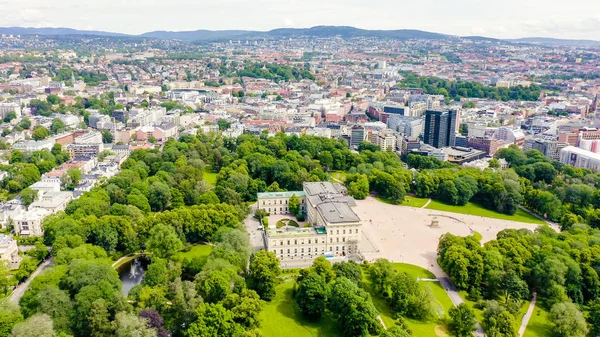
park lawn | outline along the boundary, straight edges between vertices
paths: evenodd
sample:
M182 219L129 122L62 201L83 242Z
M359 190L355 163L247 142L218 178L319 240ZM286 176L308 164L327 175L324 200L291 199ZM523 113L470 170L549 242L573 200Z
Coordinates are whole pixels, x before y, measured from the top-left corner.
M429 198L421 198L410 196L409 197L408 195L404 197L404 201L399 205L406 206L420 208L424 206L427 202ZM379 201L387 204L394 205L398 205L398 204L394 202L390 199L375 195L374 194L374 198Z
M332 178L335 180L343 183L345 181L347 174L347 172L343 171L332 171L331 174Z
M430 199L426 198L420 198L412 196L405 196L404 201L400 205L413 207L417 208L420 208L424 206L427 202Z
M310 321L303 316L297 306L293 294L293 285L296 279L288 279L276 287L276 296L271 302L267 302L259 316L261 326L261 330L264 337L278 337L282 336L291 337L312 337L316 336L325 337L337 337L341 336L338 325L329 312L326 312L324 316L317 322Z
M549 316L549 312L542 307L542 303L538 300L535 307L532 315L529 321L525 332L523 337L543 337L552 335L552 325ZM519 323L520 326L520 320Z
M191 247L190 251L185 251L179 252L173 256L173 260L181 262L187 258L190 260L197 257L201 258L203 265L207 260L214 246L203 244L199 244Z
M363 283L364 289L370 293L376 308L379 312L387 328L394 326L396 322L393 318L393 313L387 302L372 290L371 283L367 276L367 270L363 267ZM441 285L437 282L421 281L423 285L430 288L436 300L438 309L438 314L442 317L447 314L450 309L453 305L449 297ZM435 331L437 326L442 324L435 322L423 322L411 319L405 319L406 323L413 332L413 336L434 337L438 336ZM413 265L401 263L393 263L393 267L396 272L405 272L417 278L436 278L433 274L426 269Z
M426 207L427 209L451 212L455 213L466 214L485 217L528 223L537 224L545 224L545 222L519 208L514 215L509 215L486 209L479 205L471 202L464 206L449 205L432 199L432 202Z
M203 174L203 180L206 181L207 184L214 186L216 186L218 173L217 172L213 172L211 168L207 166L208 167L205 167Z

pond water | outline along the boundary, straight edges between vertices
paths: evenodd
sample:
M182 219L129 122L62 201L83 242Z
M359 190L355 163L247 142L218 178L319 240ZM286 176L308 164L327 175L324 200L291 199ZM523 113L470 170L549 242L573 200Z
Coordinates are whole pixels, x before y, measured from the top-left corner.
M135 286L141 283L149 262L147 258L141 256L134 259L118 267L117 271L118 271L122 284L122 291L125 296L127 296L130 290Z

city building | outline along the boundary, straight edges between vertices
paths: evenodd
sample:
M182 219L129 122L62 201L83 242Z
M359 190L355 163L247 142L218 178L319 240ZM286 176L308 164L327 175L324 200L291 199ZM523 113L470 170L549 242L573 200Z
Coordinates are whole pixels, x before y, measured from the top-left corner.
M306 204L305 200L305 196L306 196L304 191L293 191L291 192L271 192L259 193L257 194L258 204L258 208L266 211L271 214L275 215L280 214L289 214L288 204L289 206L289 199L294 195L299 198L300 202L300 211L304 213Z
M0 234L0 261L10 264L12 268L13 267L19 264L21 259L18 253L17 241L12 238L12 236L8 236L4 234Z
M359 148L358 147L361 142L365 140L365 131L364 127L358 126L353 126L351 129L350 140L349 144L351 149Z
M504 142L501 140L486 138L482 138L477 137L473 138L468 138L468 147L485 152L488 155L493 156L503 145L504 147Z
M575 167L589 169L592 171L597 173L600 172L600 154L594 153L586 150L571 146L568 146L563 148L560 152L560 162L567 165L571 165Z
M427 110L425 117L425 128L423 142L437 148L446 147L455 145L456 127L456 118L457 114L456 111L435 111Z
M525 136L523 132L519 129L515 129L503 126L497 129L493 136L494 139L502 140L506 144L515 144L519 146L523 145L525 140Z
M45 217L51 213L45 209L33 208L30 207L29 211L23 213L14 217L13 219L14 223L14 230L16 235L23 236L42 236L43 234L42 222Z
M350 256L356 256L360 254L361 227L361 220L352 209L355 204L354 199L346 194L344 187L328 182L305 182L303 186L304 191L288 192L282 196L259 195L259 207L268 207L267 202L276 200L280 202L279 207L283 211L284 201L293 194L304 196L306 218L308 227L298 227L286 226L276 229L274 223L269 229L265 229L267 250L275 253L282 261L312 259L322 255L340 258ZM264 200L266 205L261 205Z

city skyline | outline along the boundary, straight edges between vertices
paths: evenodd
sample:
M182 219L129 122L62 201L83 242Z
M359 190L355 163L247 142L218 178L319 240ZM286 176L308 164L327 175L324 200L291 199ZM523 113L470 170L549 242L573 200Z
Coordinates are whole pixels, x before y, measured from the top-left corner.
M482 3L477 0L462 0L451 3L443 3L427 0L416 3L398 3L381 0L375 0L367 3L357 0L320 2L315 0L288 2L284 3L272 0L257 0L250 5L240 0L229 0L205 4L183 0L173 0L167 3L154 0L147 1L143 6L121 0L108 3L93 1L57 0L50 5L40 0L30 0L25 8L21 2L0 0L0 9L13 15L5 17L1 25L7 27L62 27L86 30L98 30L136 35L155 30L188 31L203 29L214 30L251 30L264 31L286 27L301 28L321 25L352 26L365 29L415 29L445 34L462 36L477 35L500 38L541 37L600 40L600 15L590 13L600 13L600 4L582 0L569 1L569 5L551 6L540 0L529 0L525 1L509 0L502 3Z

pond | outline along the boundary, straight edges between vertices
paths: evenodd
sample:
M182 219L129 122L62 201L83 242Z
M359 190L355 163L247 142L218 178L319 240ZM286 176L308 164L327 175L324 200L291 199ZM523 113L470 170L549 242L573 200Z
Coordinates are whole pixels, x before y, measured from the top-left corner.
M122 291L125 296L127 296L130 290L135 286L141 283L145 272L149 263L148 259L146 257L140 256L119 266L117 270L122 283Z

